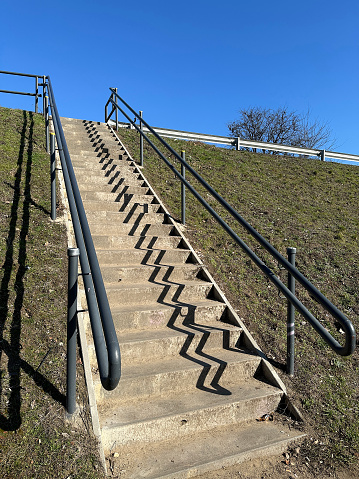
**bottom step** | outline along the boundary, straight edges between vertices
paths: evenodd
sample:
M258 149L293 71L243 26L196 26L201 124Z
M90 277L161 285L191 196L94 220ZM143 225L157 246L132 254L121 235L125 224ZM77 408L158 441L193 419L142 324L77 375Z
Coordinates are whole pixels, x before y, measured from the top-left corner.
M208 433L195 435L181 439L177 439L175 443L166 441L152 445L147 445L141 450L124 447L120 449L118 458L110 457L114 475L119 474L122 479L183 479L192 478L204 473L244 462L260 456L278 454L284 451L288 444L305 436L300 431L289 429L286 425L279 423L250 421L252 422L226 428L212 430Z

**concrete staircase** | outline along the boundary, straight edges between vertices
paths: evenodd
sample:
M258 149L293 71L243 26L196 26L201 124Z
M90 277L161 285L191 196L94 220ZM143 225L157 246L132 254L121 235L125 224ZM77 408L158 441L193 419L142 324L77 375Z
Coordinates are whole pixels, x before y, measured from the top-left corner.
M257 421L262 415L276 411L285 394L284 387L188 242L123 146L106 124L62 118L62 123L97 252L120 344L122 359L122 378L116 390L109 392L101 388L90 330L86 330L92 373L92 381L95 393L103 448L106 457L117 457L120 478L187 478L261 455L279 452L301 434L276 421Z

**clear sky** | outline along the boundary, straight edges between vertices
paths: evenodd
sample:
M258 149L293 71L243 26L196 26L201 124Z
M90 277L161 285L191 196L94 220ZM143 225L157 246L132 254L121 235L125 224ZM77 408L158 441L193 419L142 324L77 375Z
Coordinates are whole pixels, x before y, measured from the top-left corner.
M137 110L144 110L144 119L154 126L222 135L228 135L226 124L236 119L238 110L251 106L274 108L284 105L299 112L311 111L312 118L329 124L337 141L336 151L359 154L359 84L359 2L355 0L305 0L299 1L269 0L246 1L236 0L128 1L62 0L57 2L20 0L1 0L0 70L50 75L60 115L100 121L104 120L104 105L109 95L109 86L118 87L119 93ZM33 80L17 80L0 74L0 89L28 91L33 88ZM33 99L0 94L0 106L32 108Z

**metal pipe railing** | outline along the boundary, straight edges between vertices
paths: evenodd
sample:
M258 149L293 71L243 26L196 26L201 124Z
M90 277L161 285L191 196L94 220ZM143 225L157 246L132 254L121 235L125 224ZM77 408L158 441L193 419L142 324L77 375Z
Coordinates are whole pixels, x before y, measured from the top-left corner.
M308 321L318 333L337 354L344 356L352 354L356 344L356 337L353 325L343 313L337 308L316 288L309 281L302 273L285 258L268 242L192 168L171 146L167 144L145 120L116 93L114 89L110 88L112 93L105 107L105 121L107 122L116 108L126 117L137 131L145 138L148 143L172 171L225 230L277 288L281 291L288 300ZM239 237L232 229L201 196L189 182L181 174L155 145L146 134L127 114L113 99L113 97L121 101L131 113L135 115L158 140L194 177L233 217L237 222L247 230L257 242L269 252L274 259L288 271L309 293L317 301L340 323L345 333L345 343L343 347L308 310L289 289ZM107 107L110 102L113 106L112 111L108 117L107 113Z
M56 137L73 225L77 245L80 251L80 262L89 312L101 381L104 388L112 391L118 384L121 374L121 363L120 350L115 329L97 257L82 201L67 146L54 96L50 77L47 75L49 100Z
M0 93L17 94L17 95L34 96L35 98L35 113L38 113L38 101L43 95L44 97L45 89L45 77L42 75L37 75L21 73L16 72L2 71L0 69L0 74L5 74L9 75L26 77L35 78L35 93L15 91L6 90L0 89ZM39 92L39 86L43 86L43 94L42 96ZM43 83L39 83L39 78L43 79ZM45 106L44 108L44 113L45 111Z

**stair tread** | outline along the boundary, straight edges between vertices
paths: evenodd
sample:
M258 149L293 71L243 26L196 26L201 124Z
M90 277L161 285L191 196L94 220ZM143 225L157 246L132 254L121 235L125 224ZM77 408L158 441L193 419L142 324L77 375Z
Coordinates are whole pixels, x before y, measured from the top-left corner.
M119 408L115 405L99 405L99 409L102 417L102 430L122 427L122 426L154 421L166 417L170 417L179 418L179 425L182 419L187 421L186 416L190 416L199 411L210 414L214 409L224 407L236 408L236 404L245 401L249 401L256 398L266 398L270 396L280 396L283 392L274 386L253 378L249 378L244 382L232 385L230 391L222 392L221 388L218 393L215 388L211 391L198 389L173 396L156 398L146 398L133 404L124 404ZM270 413L274 411L266 411Z
M120 450L120 467L123 472L120 478L129 479L185 479L214 470L249 460L256 454L264 455L284 449L290 440L299 439L304 436L299 430L291 429L285 424L278 425L274 422L266 422L249 421L242 424L208 431L183 438L177 438L173 441L163 441L159 443L146 444L145 448L137 449L134 455L134 450L127 447L119 449L115 445L111 452Z

